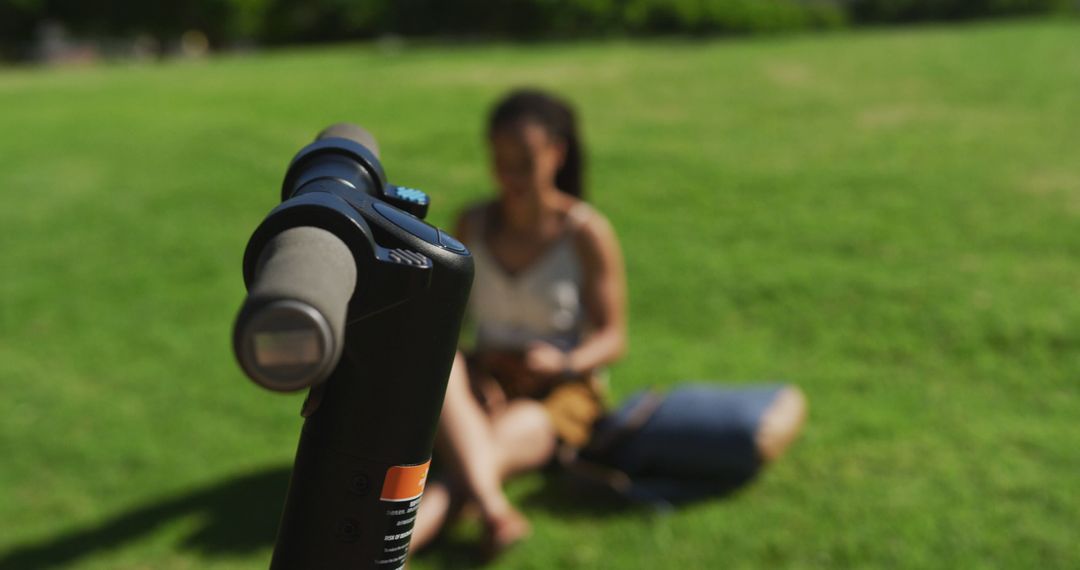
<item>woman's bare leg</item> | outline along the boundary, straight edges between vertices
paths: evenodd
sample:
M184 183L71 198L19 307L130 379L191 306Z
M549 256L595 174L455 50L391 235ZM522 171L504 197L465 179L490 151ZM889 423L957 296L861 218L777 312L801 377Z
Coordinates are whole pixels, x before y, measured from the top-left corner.
M555 450L555 433L547 413L538 402L527 400L517 400L510 403L505 410L492 419L491 428L493 441L497 451L500 480L504 480L512 475L540 467L549 461ZM525 537L532 531L528 522L519 512L512 510L486 517L487 534L485 548L488 556L493 556Z
M764 413L755 436L755 440L759 455L763 462L769 462L779 458L799 434L807 416L807 404L805 396L799 388L793 386L789 386L782 389Z
M503 492L501 484L505 472L500 443L497 439L491 423L471 391L464 357L459 353L455 358L448 382L436 443L460 478L463 490L478 507L486 523L496 537L514 541L530 531L524 517L513 508ZM450 506L455 498L449 495L447 502L433 501L429 509L427 496L421 503L416 525L420 532L414 531L413 544L416 549L421 548L436 535L446 521Z

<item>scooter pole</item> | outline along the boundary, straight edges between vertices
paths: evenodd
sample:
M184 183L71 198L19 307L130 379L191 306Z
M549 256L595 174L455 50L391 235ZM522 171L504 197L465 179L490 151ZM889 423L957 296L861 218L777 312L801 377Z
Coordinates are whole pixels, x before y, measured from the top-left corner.
M244 255L243 274L249 292L234 325L234 350L242 369L254 382L274 391L310 390L303 412L305 419L271 565L272 570L400 569L404 566L430 459L434 437L473 273L469 250L446 233L422 221L428 206L428 196L416 190L388 184L372 137L357 126L342 124L330 127L294 157L284 180L281 204L273 209L252 235Z

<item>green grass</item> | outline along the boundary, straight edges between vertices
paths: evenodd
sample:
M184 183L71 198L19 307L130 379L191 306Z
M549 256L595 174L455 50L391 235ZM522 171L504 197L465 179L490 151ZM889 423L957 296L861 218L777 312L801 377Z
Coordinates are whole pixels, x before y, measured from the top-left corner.
M688 379L790 379L807 391L813 412L804 436L786 458L741 493L667 514L582 508L532 475L511 487L535 525L535 535L492 568L1077 568L1080 562L1080 185L1080 26L1070 21L1031 22L726 41L411 48L389 53L368 46L289 51L188 63L65 70L0 70L0 553L35 547L75 569L264 569L299 426L299 398L268 394L243 378L229 352L230 325L242 297L240 258L249 233L275 201L286 162L323 125L343 119L367 124L379 137L391 179L430 191L436 224L491 190L481 131L487 106L510 86L534 84L557 89L577 102L586 124L592 199L614 222L625 250L631 290L631 353L612 373L616 395ZM467 528L447 547L417 560L417 570L465 566Z

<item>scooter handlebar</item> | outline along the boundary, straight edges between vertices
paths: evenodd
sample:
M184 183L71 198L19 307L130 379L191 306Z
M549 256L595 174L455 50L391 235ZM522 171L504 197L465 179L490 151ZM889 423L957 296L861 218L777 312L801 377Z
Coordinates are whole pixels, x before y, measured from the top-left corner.
M287 229L270 239L261 253L247 297L236 320L234 331L234 350L241 367L252 380L269 390L291 392L318 384L328 377L340 359L344 343L347 307L356 286L357 272L355 260L347 245L331 232L317 227L303 226Z

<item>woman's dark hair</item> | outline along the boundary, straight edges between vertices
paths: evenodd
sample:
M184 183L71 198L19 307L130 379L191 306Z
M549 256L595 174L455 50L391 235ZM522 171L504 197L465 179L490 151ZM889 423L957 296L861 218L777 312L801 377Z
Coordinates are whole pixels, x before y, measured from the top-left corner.
M506 96L495 106L489 118L488 129L489 135L502 129L516 125L524 121L533 121L546 129L549 135L565 144L565 157L556 175L555 185L559 190L576 197L584 199L583 179L584 175L584 158L575 113L571 105L557 96L535 89L516 89Z

